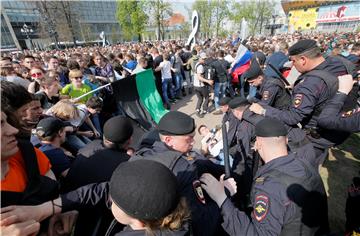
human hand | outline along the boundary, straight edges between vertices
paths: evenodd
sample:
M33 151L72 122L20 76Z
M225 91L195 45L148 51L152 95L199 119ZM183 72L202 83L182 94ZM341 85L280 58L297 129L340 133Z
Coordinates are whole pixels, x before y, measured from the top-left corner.
M349 94L355 82L353 79L352 75L348 74L347 75L339 76L338 75L339 86L338 91L342 93Z
M36 220L30 220L22 222L12 224L7 226L2 226L0 227L1 235L4 236L24 236L37 235L40 229L40 223L35 221Z
M237 191L237 185L234 179L235 178L229 178L225 180L224 179L225 175L223 174L220 178L220 180L230 193L231 196L235 195Z
M46 202L42 204L34 206L21 206L15 205L2 208L1 209L0 218L1 218L0 222L0 226L10 226L11 224L33 220L37 222L40 222L51 215L52 213L52 207L51 202Z
M250 105L249 110L255 113L256 114L261 115L263 113L263 109L264 109L262 106L257 103L254 103Z
M94 132L92 131L81 131L81 135L86 136L84 137L89 137L90 138L94 136Z
M216 202L219 207L220 207L227 197L225 193L224 186L224 184L220 182L214 177L211 174L207 173L206 173L201 176L200 180L202 188L207 192L210 197L211 198Z
M101 136L99 132L96 130L92 131L94 132L94 136L95 138L99 138Z
M60 214L57 214L51 217L49 222L48 233L49 236L66 235L70 235L75 224L78 216L78 211L71 211L69 212L64 213Z

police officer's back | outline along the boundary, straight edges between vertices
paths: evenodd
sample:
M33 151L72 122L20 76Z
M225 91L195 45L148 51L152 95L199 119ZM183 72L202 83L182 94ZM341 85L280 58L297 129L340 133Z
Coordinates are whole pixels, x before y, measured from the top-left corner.
M254 179L251 195L253 211L250 216L236 209L230 199L223 194L219 194L219 190L225 186L210 177L201 178L205 189L216 202L221 209L224 221L222 225L228 234L233 235L304 235L320 235L328 232L328 227L326 193L321 178L317 173L316 170L300 159L294 157L293 154L288 154L286 146L286 135L287 131L284 125L280 121L268 118L259 122L256 126L256 140L255 147L258 152L265 163L258 171Z
M165 114L159 122L158 128L161 141L156 141L150 148L146 147L138 150L135 157L130 158L130 161L141 159L153 160L161 163L168 167L174 173L178 180L181 194L185 197L191 211L192 224L194 231L194 235L222 235L223 233L220 224L220 212L215 203L215 202L203 195L199 180L200 175L205 172L210 172L219 177L224 172L223 167L219 166L192 150L194 142L195 122L193 118L183 113L175 111L171 111Z

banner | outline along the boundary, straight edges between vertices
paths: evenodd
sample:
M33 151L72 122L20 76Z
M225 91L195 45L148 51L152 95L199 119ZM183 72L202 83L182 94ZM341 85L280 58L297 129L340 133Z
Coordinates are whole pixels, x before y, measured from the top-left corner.
M136 84L138 93L143 104L155 122L158 123L159 121L162 117L164 115L168 112L164 107L162 101L162 99L157 90L155 84L155 80L152 69L150 69L136 74Z
M319 8L318 17L316 21L318 23L329 23L338 22L355 21L359 21L360 19L360 2L358 1L354 1L354 2L339 4L334 5L322 6Z
M293 29L294 30L304 30L315 29L316 27L316 21L318 14L318 8L306 8L308 9L304 9L294 10L290 11L288 15L289 17L289 28Z

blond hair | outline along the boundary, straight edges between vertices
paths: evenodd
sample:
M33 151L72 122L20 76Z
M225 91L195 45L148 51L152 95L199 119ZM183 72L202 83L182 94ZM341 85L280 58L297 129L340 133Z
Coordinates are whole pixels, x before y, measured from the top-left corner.
M69 74L69 78L71 78L82 77L83 75L82 71L77 69L73 69L75 70L70 70Z
M143 222L145 226L146 234L150 236L153 236L155 230L168 230L173 231L181 229L184 224L184 223L190 219L190 212L187 206L186 199L182 197L179 202L175 210L171 213L165 217L161 219L152 221L141 221Z
M56 117L63 120L70 120L75 119L79 117L78 109L77 108L70 100L64 99L65 100L61 100L49 109L49 112L53 114Z

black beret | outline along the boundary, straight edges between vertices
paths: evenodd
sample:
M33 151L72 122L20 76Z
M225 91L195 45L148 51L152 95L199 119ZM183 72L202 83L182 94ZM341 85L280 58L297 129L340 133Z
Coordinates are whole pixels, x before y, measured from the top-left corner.
M110 118L105 124L103 129L104 137L111 142L121 144L128 140L132 135L133 133L133 127L129 119L125 117L121 116L117 116Z
M315 40L307 39L303 40L300 40L289 48L288 51L289 56L294 56L302 53L310 49L318 47L317 46L317 44Z
M255 135L261 137L273 137L286 136L287 134L287 130L282 122L276 119L269 118L265 118L256 124L255 129Z
M250 104L248 100L244 98L240 97L236 97L232 99L229 103L229 107L232 109L239 108L237 107L245 106Z
M158 126L159 132L159 133L165 135L185 135L193 133L196 127L195 124L195 120L188 115L184 113L177 111L171 111L167 113L160 119Z
M115 171L114 171L110 181L110 195L114 203L126 213L130 216L140 220L158 220L170 214L177 206L179 202L180 196L178 189L177 180L173 173L164 165L154 161L148 160L137 160L135 161L125 162L119 165Z
M260 65L264 65L266 61L266 56L263 52L259 51L257 51L253 53L252 60L256 60Z
M221 99L220 97L219 104L221 106L223 106L228 104L231 100L231 98L229 97L222 97Z
M254 79L260 75L264 74L263 73L263 72L260 67L259 63L255 60L254 59L251 63L250 68L245 72L243 76L246 80L250 80Z

